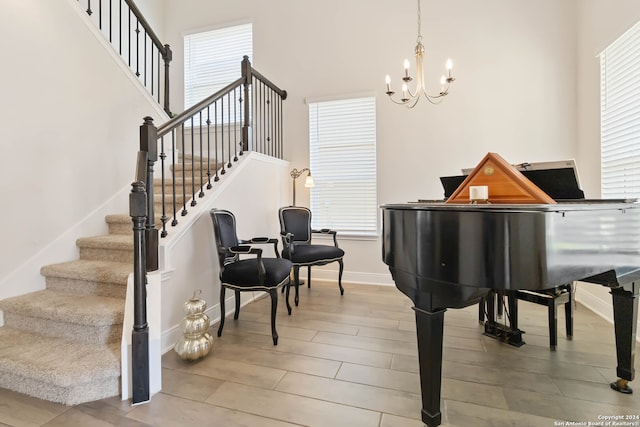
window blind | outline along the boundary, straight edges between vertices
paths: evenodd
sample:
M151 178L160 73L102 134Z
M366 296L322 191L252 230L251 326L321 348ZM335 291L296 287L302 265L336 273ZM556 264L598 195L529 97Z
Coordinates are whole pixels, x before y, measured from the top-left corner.
M601 190L603 198L640 198L640 21L600 54L601 78Z
M377 234L377 220L378 216L376 170L376 114L374 97L366 97L331 101L315 102L309 104L309 117L310 165L315 185L311 190L312 227L317 229L322 228L331 228L343 234L364 236Z
M241 77L241 62L245 54L252 60L253 51L252 42L252 25L251 23L186 35L184 39L184 50L185 54L184 67L184 81L185 91L184 100L186 109L197 103Z

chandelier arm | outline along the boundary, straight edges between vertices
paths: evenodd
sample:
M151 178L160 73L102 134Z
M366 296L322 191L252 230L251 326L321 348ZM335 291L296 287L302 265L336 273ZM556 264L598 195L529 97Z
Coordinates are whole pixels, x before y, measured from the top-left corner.
M436 105L443 101L444 95L430 96L425 96L425 97L430 104Z
M422 94L429 98L434 99L441 98L447 95L448 93L449 88L447 86L445 89L437 94L430 94L423 89Z
M389 98L394 104L401 105L406 105L408 101L404 101L395 99L390 95L389 94Z

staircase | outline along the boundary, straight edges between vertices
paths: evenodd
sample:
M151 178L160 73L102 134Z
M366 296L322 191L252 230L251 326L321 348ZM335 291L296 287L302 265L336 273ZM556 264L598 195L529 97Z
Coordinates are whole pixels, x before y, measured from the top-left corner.
M121 388L121 344L126 291L128 278L133 269L132 218L127 214L115 214L105 217L109 232L105 235L79 238L76 242L80 259L41 267L41 274L45 277L46 289L0 301L0 309L4 314L4 326L0 328L0 387L42 399L67 405L73 405L119 395ZM157 180L153 183L156 190L156 212L160 212L161 182ZM182 162L173 169L180 176ZM191 168L190 160L184 166ZM176 200L180 205L184 200Z

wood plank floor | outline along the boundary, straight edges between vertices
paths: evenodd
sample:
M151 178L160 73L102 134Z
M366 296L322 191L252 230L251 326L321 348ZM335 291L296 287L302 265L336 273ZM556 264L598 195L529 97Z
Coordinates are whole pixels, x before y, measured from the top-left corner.
M243 308L238 321L228 316L222 338L215 337L213 351L199 362L183 362L171 351L163 356L163 390L147 403L133 407L115 398L69 407L42 401L0 389L0 426L210 426L227 427L240 426L421 427L420 412L421 407L414 319L410 301L394 287L345 284L345 295L341 297L336 284L316 281L311 289L301 288L300 306L288 317L281 297L277 321L280 338L278 346L272 346L269 323L270 300L266 297ZM520 323L526 345L516 348L484 336L477 320L477 305L460 310L448 310L445 316L445 329L442 398L443 426L557 426L568 420L595 423L608 416L640 416L640 387L630 396L611 391L608 383L615 378L616 359L612 326L582 306L576 306L574 341L565 340L563 313L559 313L558 351L549 351L546 308L520 301Z

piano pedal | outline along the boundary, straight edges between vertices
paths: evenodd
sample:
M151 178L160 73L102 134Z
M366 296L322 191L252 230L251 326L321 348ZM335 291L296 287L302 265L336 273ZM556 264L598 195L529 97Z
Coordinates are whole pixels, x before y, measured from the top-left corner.
M628 386L628 380L627 380L620 378L615 382L610 384L610 386L612 389L624 394L632 394L633 390Z
M509 344L516 347L520 347L526 343L522 340L522 336L525 332L519 329L512 329L505 325L493 322L486 321L484 327L484 331L483 335L500 340Z

